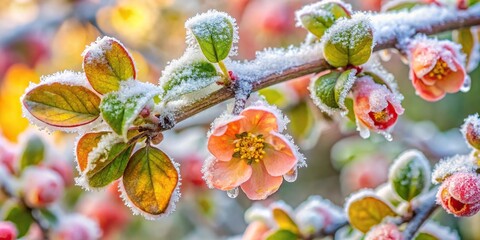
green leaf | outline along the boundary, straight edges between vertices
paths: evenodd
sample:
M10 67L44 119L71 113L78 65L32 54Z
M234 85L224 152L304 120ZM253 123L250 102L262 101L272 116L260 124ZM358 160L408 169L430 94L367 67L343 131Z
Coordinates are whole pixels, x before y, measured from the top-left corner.
M300 239L298 235L288 230L282 229L281 229L274 232L267 237L266 240L295 240Z
M92 163L91 163L93 167L85 172L88 183L88 185L95 188L99 188L104 187L116 180L120 178L123 174L127 165L135 144L128 144L122 142L116 143L108 150L108 155L102 155L95 159L91 159Z
M302 101L289 109L286 113L289 119L290 119L289 130L295 138L300 139L304 139L309 137L312 132L316 119L314 114L312 110L309 106L306 101Z
M353 199L348 205L347 212L349 221L352 227L364 233L368 232L370 228L382 222L385 217L392 217L397 215L391 207L386 203L373 194L365 193L358 197L354 195Z
M414 150L410 150L401 154L395 161L391 167L389 173L389 181L398 196L407 201L411 200L423 192L428 190L430 186L430 167L428 161L421 152Z
M85 52L83 66L87 79L96 91L101 94L105 94L113 91L117 91L120 87L120 82L130 79L135 79L136 75L135 68L133 60L125 47L121 43L114 39L109 37L104 37L91 45Z
M40 213L41 213L43 218L47 220L50 224L51 225L59 224L58 223L59 219L58 218L55 214L54 212L47 208L41 208L43 209L39 209Z
M87 88L82 86L74 86L56 82L54 83L38 85L24 95L22 102L25 107L25 109L37 119L49 125L59 127L74 127L87 124L95 120L99 117L100 111L99 112L100 99L96 94Z
M160 93L159 89L148 84L137 82L131 82L136 84L126 86L117 92L112 92L104 96L100 105L102 116L105 121L112 129L117 134L124 137L125 141L127 140L127 129L132 126L134 121L137 117L142 109L151 101L153 104L153 98ZM135 89L139 91L131 91L131 89Z
M278 89L273 87L269 87L271 88L265 88L258 91L259 94L265 97L266 100L269 104L278 106L279 108L286 107L288 103L288 100L284 93Z
M15 224L17 228L18 232L17 238L18 237L19 238L23 237L27 233L30 228L31 225L34 221L32 217L26 208L22 206L16 205L9 209L8 209L5 217L5 221L9 221Z
M132 204L143 213L147 213L150 216L160 216L168 212L168 208L174 204L178 193L176 193L179 180L179 174L174 164L167 155L157 148L148 145L135 152L129 161L122 179L125 192Z
M414 240L440 240L440 239L433 235L429 233L421 232L419 233L415 236Z
M197 91L215 83L216 81L220 80L220 76L217 70L213 64L207 61L202 60L192 62L180 65L175 69L171 70L161 78L161 86L163 90L163 96L164 100L168 100L193 92Z
M324 35L325 31L333 25L337 19L344 17L351 18L349 11L339 4L334 2L328 2L326 3L322 2L317 3L313 4L307 6L298 12L298 17L303 27L319 38L320 38Z
M234 36L234 30L233 23L230 17L224 13L212 11L202 15L197 16L187 21L186 25L197 41L203 53L208 60L213 63L216 63L226 58L229 54L232 47Z
M336 100L335 99L335 88L336 82L338 78L341 74L341 72L335 71L331 71L331 72L321 76L317 79L315 80L314 87L315 94L319 99L322 103L331 108L339 108L339 106Z
M22 170L29 166L33 165L37 165L42 161L44 160L45 154L45 145L43 141L40 137L36 135L32 135L28 140L26 143L25 149L23 151L20 161L20 170Z
M371 56L373 45L373 36L372 29L368 20L361 19L359 20L344 20L333 25L329 30L324 43L323 53L326 60L329 64L335 67L343 67L349 65L359 66L367 62Z

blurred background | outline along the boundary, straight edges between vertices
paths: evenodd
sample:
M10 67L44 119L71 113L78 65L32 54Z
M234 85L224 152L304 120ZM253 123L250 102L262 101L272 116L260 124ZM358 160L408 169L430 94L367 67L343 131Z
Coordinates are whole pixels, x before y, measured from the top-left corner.
M0 132L6 142L21 149L21 136L26 131L36 131L22 116L19 99L30 82L39 82L40 76L64 70L82 71L82 53L85 47L100 36L108 35L119 39L132 53L138 72L137 79L157 83L162 71L170 60L180 57L185 49L185 32L184 23L188 18L212 8L227 12L237 20L240 38L238 59L253 59L256 52L266 47L283 47L302 43L307 32L295 26L294 12L310 1L296 0L125 0L0 0ZM466 116L480 111L480 73L478 69L471 74L472 88L468 93L450 94L437 103L427 102L416 96L408 78L408 68L394 55L384 66L394 74L405 99L402 104L406 110L393 134L394 142L388 142L379 135L366 140L360 139L352 123L337 123L320 113L308 99L306 88L307 77L261 91L268 101L279 105L292 120L290 131L307 157L308 168L300 169L297 182L283 184L278 192L265 201L266 203L281 199L294 207L312 195L321 195L341 206L351 192L365 187L374 188L386 181L389 163L403 150L415 147L425 152L433 164L443 157L469 152L458 130ZM169 217L156 221L149 221L137 216L131 216L130 210L122 204L114 186L102 192L87 193L73 184L69 187L62 207L68 211L79 211L97 220L104 231L104 239L221 239L243 233L246 226L243 217L244 211L253 204L241 194L237 199L231 199L223 192L207 189L202 180L200 170L206 155L206 133L210 123L226 106L221 105L179 125L175 130L168 132L162 145L165 151L181 163L182 195L175 212ZM75 136L61 133L52 134L38 133L44 136L60 161L71 170L71 182L77 173L72 152ZM456 228L465 239L480 235L480 229L471 227L480 224L480 216L458 220L438 210L435 218L446 225ZM379 11L382 0L351 0L354 10ZM450 39L450 32L438 36Z

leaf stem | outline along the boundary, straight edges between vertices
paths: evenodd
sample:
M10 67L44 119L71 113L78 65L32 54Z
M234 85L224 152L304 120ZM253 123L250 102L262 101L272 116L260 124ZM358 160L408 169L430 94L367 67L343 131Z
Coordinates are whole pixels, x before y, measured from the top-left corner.
M226 67L224 63L222 62L224 61L219 61L218 64L221 70L224 75L224 82L225 86L229 86L231 82L230 76Z

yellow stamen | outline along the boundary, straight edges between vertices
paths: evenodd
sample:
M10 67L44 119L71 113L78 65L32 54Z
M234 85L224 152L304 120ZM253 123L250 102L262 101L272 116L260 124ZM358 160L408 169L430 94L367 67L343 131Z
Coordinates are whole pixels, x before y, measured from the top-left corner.
M237 140L235 140L235 145L233 157L236 157L247 161L248 164L252 164L254 162L259 162L264 157L265 153L264 149L265 145L264 143L265 141L262 135L255 135L251 133L243 133L238 135L237 136Z
M451 72L451 70L448 66L446 62L445 62L441 59L439 59L432 70L431 69L430 73L427 75L432 78L437 78L435 79L440 80Z

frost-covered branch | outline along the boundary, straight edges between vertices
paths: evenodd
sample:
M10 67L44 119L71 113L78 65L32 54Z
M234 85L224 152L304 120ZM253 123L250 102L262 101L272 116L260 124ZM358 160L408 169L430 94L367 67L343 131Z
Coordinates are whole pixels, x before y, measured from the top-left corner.
M412 218L407 220L408 224L404 232L404 239L407 240L413 239L415 235L420 228L423 224L430 216L435 210L438 206L436 203L436 194L438 189L434 188L427 194L423 200L418 208L414 210L414 214Z
M334 68L322 58L320 43L313 45L304 45L297 47L291 47L287 49L269 49L257 54L257 59L246 62L226 62L227 67L237 75L237 82L234 88L224 87L210 94L202 100L183 107L175 114L175 122L179 122L215 105L231 98L244 99L252 92L282 82L302 76ZM476 5L465 11L461 11L435 6L419 7L409 12L383 13L358 13L352 16L354 19L368 17L371 21L373 26L376 45L373 50L377 51L392 48L404 49L403 44L407 43L410 38L417 34L424 34L429 35L476 25L480 25L480 6Z

